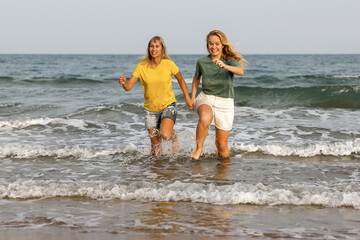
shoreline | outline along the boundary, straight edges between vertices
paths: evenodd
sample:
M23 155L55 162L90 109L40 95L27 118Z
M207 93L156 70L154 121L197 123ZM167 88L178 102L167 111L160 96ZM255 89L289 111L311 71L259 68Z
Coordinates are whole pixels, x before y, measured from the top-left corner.
M91 200L63 198L59 199L45 199L22 201L1 201L2 213L0 217L0 234L3 240L27 240L38 239L55 240L75 239L82 240L103 239L101 240L130 239L138 240L155 239L186 240L194 239L229 240L244 238L255 238L259 239L280 238L301 238L322 239L330 237L352 239L358 239L360 235L358 224L360 220L359 210L351 208L328 208L316 206L303 206L285 205L275 206L253 205L217 205L189 202L153 202L110 200Z
M150 233L126 233L124 232L120 233L98 232L79 232L75 230L63 229L50 229L24 230L13 229L11 230L0 230L1 240L32 240L36 239L57 240L70 240L68 239L77 240L130 240L149 240L158 239L181 240L190 240L195 239L204 240L208 239L215 240L234 240L240 238L236 236L204 236L184 234L172 234Z

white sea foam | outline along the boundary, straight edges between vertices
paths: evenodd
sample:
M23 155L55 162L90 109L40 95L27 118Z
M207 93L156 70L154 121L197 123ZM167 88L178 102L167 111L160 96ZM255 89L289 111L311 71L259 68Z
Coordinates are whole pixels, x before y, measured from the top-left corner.
M319 155L343 156L358 155L360 154L360 139L356 139L352 141L341 142L327 143L312 144L300 145L286 145L279 143L261 145L253 144L234 144L234 149L238 151L253 152L260 152L271 155L278 156L290 156L311 157Z
M28 158L46 157L65 158L71 157L80 158L93 158L111 156L120 153L128 153L133 152L142 153L143 149L138 147L134 143L130 142L127 145L120 147L97 148L92 146L83 146L79 145L69 146L50 146L21 144L0 144L0 157L5 158L17 158L21 159ZM353 156L358 157L360 154L360 139L356 139L352 141L316 144L294 145L288 145L280 143L268 144L240 143L242 144L234 143L230 151L252 153L259 152L270 155L277 156L288 156L311 157L322 155L335 156ZM204 153L209 154L216 153L216 149L213 143L209 140L204 148ZM184 144L181 149L182 149L186 152L191 152L191 146ZM164 142L165 150L167 145Z
M51 123L56 124L63 124L79 128L80 129L85 129L85 128L87 124L84 120L78 119L73 119L53 118L49 118L48 117L44 118L31 119L23 120L18 120L0 121L0 129L3 128L20 128L18 129L26 128L31 126L40 125L45 126Z
M221 205L228 204L283 205L317 205L327 207L352 207L356 209L360 209L360 192L341 192L326 188L316 187L312 187L311 191L301 189L294 186L290 186L291 189L284 189L268 187L260 183L255 185L250 185L241 183L219 186L212 184L184 183L179 181L166 185L166 184L150 182L143 182L133 183L129 185L120 185L114 184L81 182L67 183L59 183L51 181L43 181L27 180L8 183L4 180L0 178L0 198L20 199L37 198L68 197L84 197L94 199L113 199L154 201L195 202Z
M98 149L93 147L85 146L77 146L79 145L72 146L48 146L36 145L14 144L6 144L0 145L0 157L5 158L9 157L22 159L25 158L48 157L65 158L73 157L80 158L95 158L105 156L110 156L119 153L125 153L137 151L137 147L132 143L130 143L123 147L118 147L102 149Z
M345 75L334 75L333 78L356 78L354 79L360 78L360 75L359 74L347 75L349 74Z
M19 103L0 103L0 108L14 107L15 106L19 105Z
M184 80L186 84L190 84L191 86L193 79L191 78L184 78ZM172 80L173 84L178 84L178 82L176 78L173 78Z

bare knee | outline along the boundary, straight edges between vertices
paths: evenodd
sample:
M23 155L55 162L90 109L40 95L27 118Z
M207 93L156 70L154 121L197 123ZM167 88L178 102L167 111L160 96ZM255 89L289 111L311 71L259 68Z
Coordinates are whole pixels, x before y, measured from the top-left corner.
M203 127L207 127L209 126L213 116L212 110L210 106L203 104L198 109L199 120L198 124L202 125Z
M165 140L172 140L175 134L173 131L168 131L164 130L166 131L161 131L161 137Z
M210 123L212 118L207 116L203 116L199 118L199 120L198 124L199 124L203 127L209 127Z
M174 120L173 120L169 118L166 118L162 120L160 128L160 135L162 139L167 140L172 140L175 134L173 130L174 124L175 124Z
M223 152L228 150L228 143L224 141L215 140L217 141L215 143L217 148L219 152Z

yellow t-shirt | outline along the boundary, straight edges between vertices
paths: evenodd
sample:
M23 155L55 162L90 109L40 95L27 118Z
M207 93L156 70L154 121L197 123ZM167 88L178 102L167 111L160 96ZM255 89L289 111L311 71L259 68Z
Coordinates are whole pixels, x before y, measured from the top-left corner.
M172 75L176 75L179 71L179 69L174 62L168 59L162 59L159 65L155 68L150 67L147 63L139 62L132 75L137 78L139 78L142 84L145 101L144 102L144 108L149 111L156 112L162 111L165 107L174 102L177 102L172 88Z

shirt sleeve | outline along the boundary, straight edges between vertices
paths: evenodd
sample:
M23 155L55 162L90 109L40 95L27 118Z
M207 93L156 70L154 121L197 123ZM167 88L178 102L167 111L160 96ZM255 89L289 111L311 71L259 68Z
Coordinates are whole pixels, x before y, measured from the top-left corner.
M228 65L233 66L241 66L240 63L235 60L231 59L228 61Z
M195 75L197 79L200 79L201 75L202 75L200 65L200 63L198 59L196 66L196 70Z
M176 75L179 71L179 69L177 65L172 61L171 62L171 71L172 75Z
M139 62L135 69L132 75L136 78L140 78L141 74L140 76L140 64Z

